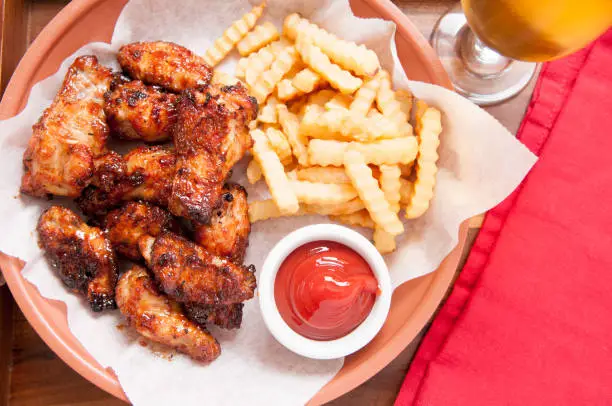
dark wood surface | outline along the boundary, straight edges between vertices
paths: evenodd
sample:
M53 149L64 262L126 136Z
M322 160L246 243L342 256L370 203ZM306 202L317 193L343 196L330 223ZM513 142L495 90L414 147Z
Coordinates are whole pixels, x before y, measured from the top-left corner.
M8 288L0 286L0 405L22 406L45 405L119 405L123 403L94 386L68 367L51 351L34 331L13 301ZM68 1L64 0L3 0L0 30L3 36L0 45L0 89L4 88L21 55L45 25ZM362 405L392 405L411 361L427 327L394 361L372 378L357 388L331 403L335 406ZM436 20L456 1L442 0L397 0L396 5L408 15L425 36L429 37ZM513 133L517 130L533 90L534 81L528 88L511 101L486 109ZM471 226L463 258L457 270L458 274L481 224L482 216L477 216L470 221Z

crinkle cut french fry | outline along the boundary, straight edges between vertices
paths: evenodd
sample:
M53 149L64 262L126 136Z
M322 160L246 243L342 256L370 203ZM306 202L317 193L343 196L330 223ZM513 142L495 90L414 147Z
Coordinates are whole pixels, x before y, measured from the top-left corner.
M298 56L296 50L292 45L280 52L280 53L267 71L263 72L250 91L259 103L263 103L266 99L274 90L278 83L283 77L293 66L298 60Z
M385 138L394 138L398 137L399 133L397 125L384 117L376 117L368 118L358 114L353 114L348 110L343 108L327 110L323 109L316 105L307 106L306 112L302 120L300 131L306 135L313 138L328 139L338 139L350 141L354 140L364 142L373 141Z
M401 164L399 165L401 172L401 176L405 178L409 178L411 175L413 171L413 166L414 162L410 162L412 163L405 164Z
M259 109L259 113L257 119L259 121L268 124L274 124L278 122L277 115L276 106L278 105L278 101L274 96L270 96L264 105Z
M241 56L246 56L258 50L279 38L279 33L275 26L269 21L257 26L237 43L237 48Z
M408 116L403 113L401 105L395 98L395 93L391 88L391 84L389 74L386 72L381 72L380 77L380 85L376 97L376 102L379 109L383 114L386 117L397 125L402 136L412 135L412 129L408 121Z
M294 13L285 18L283 29L286 36L291 39L296 40L299 35L305 35L317 46L321 48L324 53L328 55L330 59L345 69L352 71L361 76L374 76L380 68L380 63L375 52L353 42L343 40L311 23L307 20Z
M287 106L283 104L278 104L277 107L278 120L288 141L291 146L293 154L297 159L299 164L303 166L308 166L308 151L307 147L308 143L308 139L299 133L299 121L296 115L288 111Z
M357 192L353 186L349 184L334 184L316 183L304 181L291 181L291 184L299 202L308 204L325 205L339 204L340 203L347 202L357 197Z
M414 161L418 151L418 144L415 137L398 138L378 141L370 143L347 142L331 140L312 139L308 145L308 160L311 165L330 166L343 166L344 154L349 149L360 152L364 157L368 164L382 165L384 164L393 165L401 163L406 163Z
M380 79L381 73L379 73L371 79L366 81L359 89L356 93L354 98L349 108L351 112L357 114L366 115L369 111L373 103L376 98L377 93L380 86Z
M354 76L348 71L344 70L337 65L332 63L327 55L324 54L321 50L305 37L299 36L295 46L301 56L303 61L314 71L326 80L333 87L343 93L350 94L354 93L361 85L363 81L359 78Z
M291 79L282 79L277 86L277 95L279 100L286 102L299 96L303 93L293 86Z
M402 112L410 119L413 100L413 96L410 92L406 90L400 89L395 92L396 99L400 104L400 108Z
M248 180L250 184L254 184L259 181L262 177L262 173L261 168L257 161L253 158L249 163L246 170L247 180Z
M351 182L343 168L333 167L311 166L312 167L301 168L297 170L297 179L299 180L313 182L337 184L350 184Z
M375 228L375 224L367 210L361 210L356 212L348 214L336 215L331 215L329 216L331 220L352 226L358 226L368 228Z
M391 208L378 184L377 180L372 175L372 171L368 166L362 154L356 151L348 150L344 156L344 164L347 174L351 179L352 183L375 223L381 228L390 234L395 235L400 234L405 230L397 214Z
M341 215L354 213L365 209L365 204L358 198L356 198L346 202L328 205L313 205L303 204L300 206L310 213L314 214L327 215Z
M251 223L253 223L273 218L277 218L287 216L300 216L308 214L307 212L300 208L299 210L294 213L288 214L284 213L280 210L276 204L273 199L269 199L261 201L254 201L249 204L249 219Z
M283 164L289 163L292 159L292 152L291 147L288 141L283 132L273 127L269 127L264 131L272 148L275 152Z
M206 63L213 67L217 65L233 48L255 25L256 22L263 12L265 6L265 2L253 8L250 12L244 15L238 20L231 24L231 25L213 44L213 46L206 51L203 57Z
M324 107L326 103L332 99L336 94L336 92L330 89L323 89L309 95L307 105L315 105L320 107Z
M305 68L299 72L293 77L292 81L292 85L297 89L303 94L312 92L323 80L319 74L308 68Z
M353 99L352 96L340 93L335 96L329 101L325 105L326 110L339 109L348 110L350 106Z
M273 199L281 212L285 214L291 214L299 211L299 205L296 194L294 193L290 183L286 176L284 168L279 158L273 150L265 134L261 130L257 129L250 132L254 142L252 149L254 157L259 164Z
M406 179L402 178L400 180L401 187L400 188L400 204L403 205L407 205L410 201L413 190L413 183Z
M381 254L385 254L393 252L396 248L395 236L387 232L380 227L376 226L373 233L373 240L374 244L377 249Z
M432 107L428 107L421 116L417 116L419 147L419 152L416 163L416 179L414 183L413 191L405 213L406 218L411 219L421 216L429 207L430 202L432 198L436 181L437 167L436 163L439 157L437 151L440 141L439 137L442 130L440 111Z
M238 78L237 78L218 69L216 69L213 74L212 82L226 86L234 85L239 82Z
M401 176L401 171L398 165L379 165L380 174L380 178L379 180L380 186L392 210L397 213L400 209L401 191L401 184L400 180Z
M238 76L240 68L244 65L244 77L248 86L252 88L261 74L267 70L272 64L278 55L291 44L282 39L281 40L275 41L246 58L241 58L239 62L238 61L236 76ZM241 62L244 60L244 64Z

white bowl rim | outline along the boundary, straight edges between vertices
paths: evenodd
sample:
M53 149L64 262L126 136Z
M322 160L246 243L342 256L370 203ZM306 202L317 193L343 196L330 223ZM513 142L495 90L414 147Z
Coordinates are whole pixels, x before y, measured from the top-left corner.
M332 359L344 357L357 351L366 345L378 334L386 319L390 308L392 292L392 286L387 266L382 256L370 241L359 233L349 228L334 224L316 224L303 227L292 232L280 240L269 253L264 262L258 283L258 290L259 302L264 322L271 333L283 346L296 353L309 358L318 359ZM366 260L378 282L380 292L368 316L357 328L345 336L334 340L321 341L309 339L297 333L285 322L277 308L274 293L274 284L279 267L290 253L300 246L313 241L333 241L347 246L355 251Z

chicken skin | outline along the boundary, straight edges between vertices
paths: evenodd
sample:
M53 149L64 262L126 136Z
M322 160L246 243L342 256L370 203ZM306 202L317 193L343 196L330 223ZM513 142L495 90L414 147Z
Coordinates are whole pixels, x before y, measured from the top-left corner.
M157 41L153 42L138 42L125 45L120 48L117 58L123 70L129 74L132 78L140 80L146 84L160 86L175 92L180 92L189 88L207 86L212 78L212 68L207 65L202 58L196 55L186 48L170 42Z
M93 311L98 311L115 308L115 287L117 280L117 262L110 243L99 228L89 226L78 216L69 209L58 206L52 206L41 215L37 228L39 236L39 243L66 286L75 292L84 293Z
M148 266L153 273L162 290L172 298L183 303L196 303L213 305L238 303L253 298L256 282L253 266L246 267L237 265L226 259L208 253L205 249L190 241L173 233L165 232L156 237L142 237L139 242L139 247Z
M219 206L224 182L234 164L241 159L253 143L248 130L248 123L256 117L258 108L256 100L248 95L244 86L239 84L232 86L211 85L204 91L186 90L178 104L178 119L174 129L174 139L177 155L177 169L173 184L169 208L174 215L184 217L200 223L209 224L214 209Z
M155 237L164 231L169 231L180 232L179 225L167 211L153 205L141 202L129 202L122 207L112 211L106 216L105 223L105 229L106 235L111 243L113 248L117 253L135 261L142 259L142 256L139 250L138 241L141 237L147 235Z
M221 207L214 211L212 216L210 225L202 225L198 224L194 225L194 241L206 249L211 254L228 258L234 263L241 264L244 260L251 227L248 215L248 210L247 195L245 189L241 186L237 184L226 184L223 190Z
M140 266L134 266L120 277L116 290L116 298L119 309L133 328L143 336L151 340L171 347L197 361L208 362L215 360L220 354L221 350L219 343L211 334L187 318L179 304L161 293L152 279L144 268Z
M82 56L75 59L69 68L62 85L51 106L46 109L40 119L33 127L32 137L24 154L23 161L25 172L22 178L21 192L38 197L43 197L49 194L62 196L77 197L88 184L94 169L93 160L106 152L105 147L109 132L103 108L103 95L108 90L111 80L111 70L99 64L96 56Z
M120 139L143 141L149 143L156 143L168 141L171 136L171 130L176 120L176 106L178 95L161 91L158 87L144 85L141 81L126 81L119 77L113 80L110 91L105 94L105 104L104 109L112 134Z
M95 171L91 184L76 201L82 211L89 216L98 217L106 215L108 211L118 206L124 201L143 200L162 207L167 207L172 188L172 183L175 172L176 156L172 149L158 146L154 147L138 147L124 156L112 152L96 160Z
M244 303L238 303L227 305L209 305L190 303L184 306L187 317L199 325L204 326L207 324L214 324L225 329L237 329L241 327Z

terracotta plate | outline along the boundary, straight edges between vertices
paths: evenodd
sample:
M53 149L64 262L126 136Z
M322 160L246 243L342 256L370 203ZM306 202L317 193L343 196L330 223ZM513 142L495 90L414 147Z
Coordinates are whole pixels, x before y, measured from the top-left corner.
M436 309L452 280L468 227L464 223L460 231L460 243L436 272L408 282L395 291L389 316L381 332L366 348L347 358L343 368L312 400L311 404L320 404L331 400L349 391L368 379L385 366L409 344L428 321ZM0 119L12 117L25 106L31 87L39 81L56 72L62 60L87 43L94 41L110 41L115 22L127 0L74 0L59 13L40 34L22 59L6 90L0 106ZM119 398L127 400L114 374L102 368L85 350L68 329L64 303L42 298L37 290L23 279L20 272L23 265L19 260L0 254L0 265L14 297L24 314L37 332L55 353L80 374L98 386ZM397 45L400 58L409 78L450 87L449 79L427 42L404 14L388 0L352 0L353 9L357 15L365 17L378 17L394 21L398 25Z

